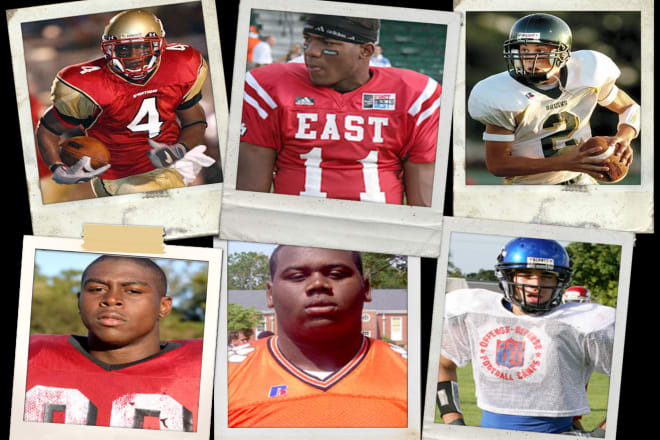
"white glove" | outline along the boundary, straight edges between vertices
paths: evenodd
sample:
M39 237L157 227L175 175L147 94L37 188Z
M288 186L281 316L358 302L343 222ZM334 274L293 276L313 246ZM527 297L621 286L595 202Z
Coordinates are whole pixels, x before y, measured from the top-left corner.
M59 184L73 184L86 182L102 174L108 169L110 168L110 163L97 169L92 168L91 163L91 159L87 156L83 156L80 160L70 167L62 164L57 166L53 171L52 179Z
M171 166L177 161L184 157L186 153L186 147L180 143L169 145L148 139L148 143L152 148L148 153L149 159L154 166L158 168L163 168Z
M204 145L198 145L186 153L183 158L174 163L174 167L182 176L185 184L187 185L191 183L199 173L203 167L207 167L215 163L216 160L204 154L207 147Z

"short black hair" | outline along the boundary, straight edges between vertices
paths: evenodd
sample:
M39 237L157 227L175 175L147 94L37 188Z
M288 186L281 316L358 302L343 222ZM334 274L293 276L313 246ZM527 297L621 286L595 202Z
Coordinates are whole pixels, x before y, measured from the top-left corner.
M157 285L161 297L166 296L168 287L167 277L161 267L152 260L145 257L141 257L117 255L110 255L106 254L97 258L88 265L84 270L81 276L81 284L83 283L88 271L96 264L106 260L126 260L131 261L139 265L148 270L150 270L157 276L158 286Z
M269 261L269 267L271 280L273 280L275 276L277 261L279 252L285 247L296 247L298 246L284 245L278 245L275 249L271 254ZM348 251L351 252L353 261L359 272L361 276L364 276L363 271L363 265L362 260L361 253L357 251Z

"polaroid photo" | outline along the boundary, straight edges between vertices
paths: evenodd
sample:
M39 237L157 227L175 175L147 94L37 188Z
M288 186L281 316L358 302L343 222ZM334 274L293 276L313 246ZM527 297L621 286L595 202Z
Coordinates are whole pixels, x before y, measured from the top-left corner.
M524 3L505 0L460 0L454 9L462 14L464 25L461 30L457 84L454 109L453 192L453 216L647 233L654 232L654 156L653 1L643 0L621 3L610 1L577 2L546 0L535 3L533 11Z
M423 439L560 439L569 431L571 436L616 438L634 233L620 231L610 231L447 217L444 224L442 250L438 261L423 423Z
M129 0L105 1L93 0L8 10L7 15L25 169L33 230L35 235L79 238L82 223L105 223L164 226L167 240L218 234L222 183L222 158L225 146L228 110L215 3L207 0L176 2L169 0L148 0L137 4Z
M227 290L221 307L216 366L214 404L214 439L291 438L292 433L298 436L322 439L344 438L348 439L420 437L421 416L420 377L420 258L352 250L217 240L214 245L223 248Z
M292 244L314 243L327 247L336 246L335 239L323 232L338 229L360 249L421 256L437 256L444 199L458 43L459 14L452 12L321 1L249 0L240 3L236 46L220 234L221 239L261 242L272 240L271 230L276 229ZM263 228L263 219L267 217L270 229ZM261 59L261 47L265 49L266 57Z
M218 249L166 245L162 253L109 253L100 248L90 251L83 240L62 238L24 236L11 416L10 439L37 438L67 439L206 439L210 438L212 395L221 273L222 251Z

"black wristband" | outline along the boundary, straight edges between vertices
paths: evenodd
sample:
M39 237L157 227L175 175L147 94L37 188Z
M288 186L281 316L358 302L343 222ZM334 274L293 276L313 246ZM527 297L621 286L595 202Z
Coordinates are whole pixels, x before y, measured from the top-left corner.
M461 413L457 381L442 381L437 384L436 402L441 415L444 415L450 413Z
M458 418L446 424L450 425L453 425L466 426L463 418L461 417L462 418Z
M53 174L58 167L66 166L62 163L56 163L48 167Z

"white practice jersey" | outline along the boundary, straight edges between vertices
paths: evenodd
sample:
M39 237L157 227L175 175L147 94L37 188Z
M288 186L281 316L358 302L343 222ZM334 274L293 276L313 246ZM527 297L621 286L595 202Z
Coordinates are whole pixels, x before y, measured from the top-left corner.
M525 416L560 417L582 415L590 412L585 388L594 370L609 376L611 370L614 330L615 309L594 303L575 303L563 304L542 315L515 315L502 305L503 295L483 289L461 289L446 295L444 324L441 353L461 368L471 361L475 383L478 407L494 413Z
M468 102L468 112L472 118L484 124L491 124L514 132L512 156L535 158L550 157L560 152L562 148L573 145L591 137L589 120L597 104L604 101L621 72L613 61L605 55L596 51L585 50L573 52L562 72L562 86L547 92L532 86L527 86L512 78L507 71L489 77L476 84L470 94ZM572 179L581 173L567 171L557 171L504 179L506 183L541 184L556 184Z

